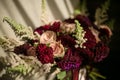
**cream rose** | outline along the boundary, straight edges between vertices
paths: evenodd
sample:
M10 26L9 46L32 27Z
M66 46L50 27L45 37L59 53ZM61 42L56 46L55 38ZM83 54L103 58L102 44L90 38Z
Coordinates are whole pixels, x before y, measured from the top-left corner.
M63 45L62 46L61 42L52 42L50 45L51 48L52 46L53 52L54 57L63 57L65 53L65 51Z
M70 24L66 23L62 23L61 27L60 28L66 32L70 33L75 31L75 24L73 23Z
M52 31L47 31L43 33L40 37L40 43L47 44L52 43L50 42L55 42L56 40L56 33Z

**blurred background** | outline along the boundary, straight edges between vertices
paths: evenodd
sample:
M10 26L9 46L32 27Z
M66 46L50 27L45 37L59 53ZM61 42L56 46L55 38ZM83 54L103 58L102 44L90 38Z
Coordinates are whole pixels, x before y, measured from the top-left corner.
M4 35L15 38L15 35L12 30L9 26L8 24L2 22L4 16L10 17L20 23L27 26L31 26L33 29L42 25L42 22L40 21L41 17L41 0L0 0L0 35ZM106 21L113 20L112 28L113 34L109 45L110 47L110 53L108 57L102 62L97 65L98 68L101 74L107 77L107 79L105 80L118 80L119 78L120 60L119 55L120 57L120 16L119 18L120 12L120 5L118 1L116 0L110 0L109 7L109 8L107 11L108 16L108 20ZM73 14L75 9L80 9L80 4L85 1L85 5L87 6L82 6L86 8L87 10L88 16L93 22L95 19L95 12L98 7L99 7L107 1L107 0L71 0L46 0L46 8L48 12L50 19L50 21L58 19L62 20L66 18L68 18ZM1 56L3 52L0 48L0 54Z
M106 59L98 65L99 68L101 73L106 76L107 76L107 80L116 80L120 79L119 75L120 69L120 61L119 63L120 59L120 15L119 17L120 13L120 8L119 4L120 6L119 2L116 1L118 0L110 0L110 4L108 12L109 19L108 20L114 19L113 32L113 33L110 44L109 43L110 49L110 53L107 59ZM100 4L104 3L105 0L95 0L97 1L93 0L87 0L87 2L88 6L87 4L89 11L91 20L95 20L93 19L95 10Z

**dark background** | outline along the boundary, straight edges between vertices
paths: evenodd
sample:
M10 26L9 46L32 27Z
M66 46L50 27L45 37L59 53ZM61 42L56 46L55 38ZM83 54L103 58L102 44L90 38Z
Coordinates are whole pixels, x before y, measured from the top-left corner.
M115 28L112 30L113 34L111 38L110 45L109 43L110 49L110 53L109 55L103 62L99 63L97 67L98 67L100 72L102 72L100 73L108 78L105 80L120 80L120 65L119 67L120 63L120 16L119 18L120 14L120 3L116 0L110 0L110 6L108 11L109 19L115 19L115 22L113 27ZM90 17L90 18L92 21L94 16L95 10L96 8L106 1L107 0L87 0L87 2L88 12L89 12L91 16Z

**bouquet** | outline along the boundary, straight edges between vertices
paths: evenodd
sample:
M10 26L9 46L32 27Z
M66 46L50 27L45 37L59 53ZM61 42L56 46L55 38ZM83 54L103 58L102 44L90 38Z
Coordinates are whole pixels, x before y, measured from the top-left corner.
M108 55L110 50L108 46L109 41L112 34L111 29L106 25L97 25L90 21L90 20L87 16L79 14L78 14L71 18L63 20L57 20L47 23L49 24L42 25L34 30L29 27L24 26L11 19L7 17L4 18L3 21L6 21L11 27L14 31L19 40L12 39L6 36L0 37L0 44L4 51L8 53L6 57L0 57L0 63L2 64L1 71L5 71L2 73L1 79L5 79L5 76L9 77L13 80L14 79L22 78L24 80L34 80L34 78L38 79L42 76L46 75L46 80L87 80L91 79L95 80L98 77L105 79L105 77L99 74L96 68L94 68L94 64L104 60Z

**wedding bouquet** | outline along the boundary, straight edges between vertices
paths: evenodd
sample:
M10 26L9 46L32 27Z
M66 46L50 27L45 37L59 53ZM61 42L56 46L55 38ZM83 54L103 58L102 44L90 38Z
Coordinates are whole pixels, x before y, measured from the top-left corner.
M5 78L5 76L12 78L12 80L16 78L16 80L21 77L24 80L34 80L35 76L37 80L42 76L46 75L46 80L87 80L91 79L95 80L97 76L98 77L105 79L105 77L99 74L95 68L94 69L94 64L104 60L108 55L110 50L108 46L109 41L112 34L111 29L106 25L97 25L90 21L88 17L80 14L78 14L71 18L63 20L56 20L49 23L41 26L33 30L29 27L24 26L11 19L7 17L4 18L3 21L6 21L11 27L14 31L19 40L12 39L6 36L0 37L0 44L6 53L8 53L6 57L0 57L0 62L2 66L0 70L5 72L2 73L1 79Z

